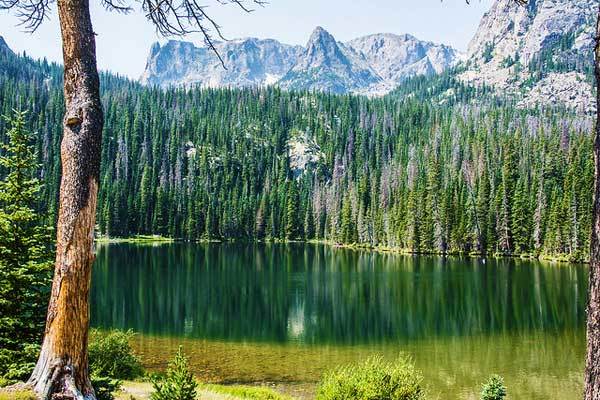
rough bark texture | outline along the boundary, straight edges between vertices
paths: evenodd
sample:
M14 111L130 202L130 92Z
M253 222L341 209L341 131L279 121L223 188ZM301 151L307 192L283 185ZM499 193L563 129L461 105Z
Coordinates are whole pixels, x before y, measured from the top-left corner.
M595 132L594 152L595 164L595 181L593 215L593 224L591 244L589 283L589 299L587 311L587 351L585 377L585 400L600 400L600 39L600 5L598 12L596 45L595 50L595 70L597 89L597 118Z
M99 80L96 63L95 36L91 23L88 0L58 0L58 8L63 45L64 75L64 89L66 108L61 146L62 174L59 211L57 226L57 250L53 283L42 350L36 367L28 383L41 399L95 399L88 373L87 345L88 341L89 309L88 298L93 258L93 238L99 175L101 138L103 115L99 93Z

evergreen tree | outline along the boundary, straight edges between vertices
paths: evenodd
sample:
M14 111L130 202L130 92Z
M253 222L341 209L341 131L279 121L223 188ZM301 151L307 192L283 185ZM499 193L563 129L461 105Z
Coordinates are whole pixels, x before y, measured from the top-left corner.
M48 298L51 266L50 245L51 241L49 229L42 223L42 217L37 211L42 186L36 175L39 167L32 143L32 138L25 128L25 112L15 112L11 119L6 119L9 129L5 132L9 142L1 146L5 153L0 158L0 165L6 177L0 182L0 375L10 379L22 379L27 377L34 365L44 329L44 319Z
M302 229L299 216L300 214L299 195L295 180L289 183L289 190L287 194L285 232L285 238L289 240L295 240L301 238L302 234Z

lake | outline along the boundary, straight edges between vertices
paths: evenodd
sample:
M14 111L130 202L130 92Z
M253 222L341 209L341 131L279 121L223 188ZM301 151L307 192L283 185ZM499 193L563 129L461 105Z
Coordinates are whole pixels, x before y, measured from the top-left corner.
M548 264L536 261L395 255L302 244L275 245L251 244L173 244L150 245L114 244L100 246L93 274L91 298L92 325L101 328L133 329L137 334L133 344L148 370L162 369L182 344L196 375L205 382L267 384L300 397L310 397L321 374L329 368L379 354L391 360L401 354L410 355L424 375L431 399L476 399L482 383L493 373L504 375L511 399L580 399L582 390L585 349L585 312L588 270L586 265Z

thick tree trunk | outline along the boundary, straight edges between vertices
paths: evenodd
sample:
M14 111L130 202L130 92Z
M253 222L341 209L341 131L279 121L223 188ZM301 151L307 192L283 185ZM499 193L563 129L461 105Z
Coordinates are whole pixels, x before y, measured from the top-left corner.
M585 377L585 400L600 400L600 5L598 13L595 55L595 70L597 90L597 118L595 132L594 150L595 166L595 180L592 235L590 261L589 286L589 299L587 313L587 351Z
M41 399L95 399L88 373L87 345L88 341L89 310L88 297L93 259L93 238L99 175L101 136L103 121L103 114L99 94L99 80L96 63L95 36L92 28L89 10L89 0L57 0L63 45L64 73L64 91L66 107L61 148L62 172L59 213L57 225L57 250L54 276L42 350L36 367L28 383Z

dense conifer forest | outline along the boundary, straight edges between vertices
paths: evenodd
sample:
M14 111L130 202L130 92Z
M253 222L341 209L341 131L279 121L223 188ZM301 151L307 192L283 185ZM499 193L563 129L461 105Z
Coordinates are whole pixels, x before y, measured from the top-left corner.
M432 78L437 96L428 96L426 78L413 78L402 88L383 98L282 91L275 88L247 89L151 89L115 75L101 74L105 115L97 235L124 237L140 234L155 234L190 240L321 240L344 244L392 247L414 252L534 255L584 261L588 256L593 181L592 118L557 110L520 110L507 100L492 99L489 91L460 84L448 74ZM12 108L28 109L28 123L36 135L44 189L42 208L51 222L55 218L60 170L61 120L64 112L60 66L0 52L0 112L9 115Z

